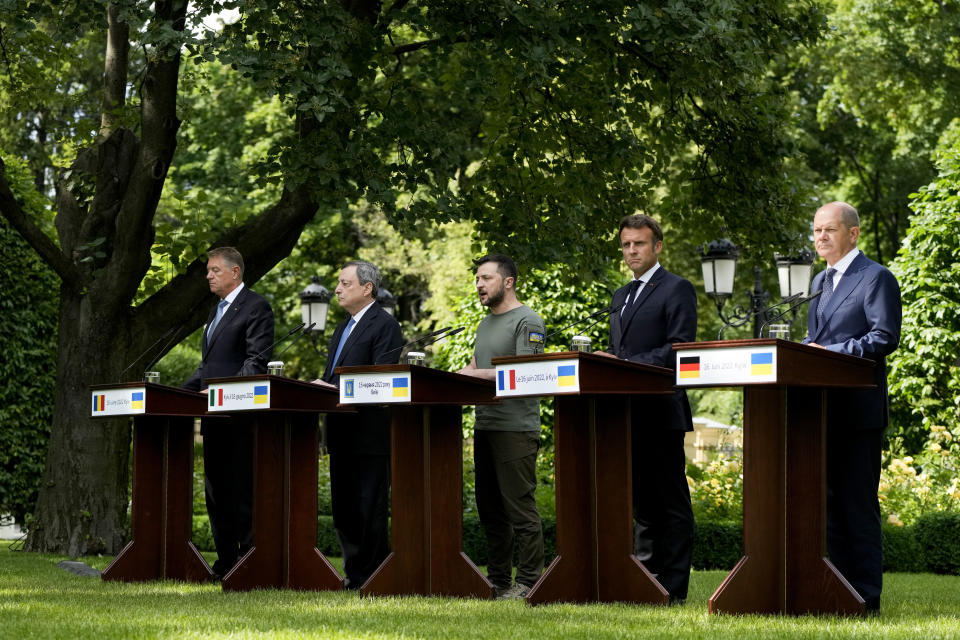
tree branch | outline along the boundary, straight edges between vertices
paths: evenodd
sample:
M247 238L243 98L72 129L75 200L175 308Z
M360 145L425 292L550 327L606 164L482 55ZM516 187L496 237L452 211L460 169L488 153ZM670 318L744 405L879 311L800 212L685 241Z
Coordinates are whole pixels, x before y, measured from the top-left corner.
M436 45L451 44L467 42L469 40L464 36L460 36L452 39L448 38L436 38L428 40L405 44L395 47L392 53L398 57L422 49L432 47Z
M112 3L107 7L107 19L108 25L106 50L104 91L102 102L101 125L99 134L101 138L107 137L116 125L120 118L120 112L125 102L125 98L128 69L129 37L129 25L125 22L121 22L119 16L120 10L117 4Z
M51 239L29 218L15 198L7 180L5 163L0 158L0 212L20 235L25 239L38 254L58 275L64 283L79 291L85 288L88 283L77 268Z
M177 142L176 137L181 122L175 114L179 73L180 51L171 44L166 52L159 45L148 61L143 87L141 105L141 142L116 219L115 244L104 276L100 280L110 299L125 304L134 297L144 274L151 264L150 251L155 235L152 222ZM158 0L155 4L153 20L176 32L183 32L188 2L175 2L171 0Z

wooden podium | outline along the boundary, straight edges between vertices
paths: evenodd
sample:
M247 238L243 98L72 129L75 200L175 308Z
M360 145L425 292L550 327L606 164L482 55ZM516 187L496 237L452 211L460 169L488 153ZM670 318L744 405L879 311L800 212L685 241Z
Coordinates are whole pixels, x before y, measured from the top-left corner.
M557 534L557 555L526 597L529 604L560 602L625 602L668 604L669 595L633 553L633 527L631 437L631 398L639 394L669 394L674 392L672 370L582 352L563 352L529 356L507 356L492 359L497 371L497 394L499 398L552 395L556 397L554 427Z
M192 543L194 417L204 415L205 396L199 393L153 383L135 382L91 386L93 418L113 418L133 415L133 465L131 517L132 539L102 572L102 580L137 581L168 579L196 582L206 581L212 574L212 570Z
M255 434L254 447L253 546L222 580L223 589L240 591L261 588L287 588L303 590L338 590L343 588L343 579L317 548L318 416L320 412L349 412L353 409L339 407L337 389L288 378L263 374L254 376L208 379L208 414L253 413Z
M462 405L496 403L491 382L476 378L415 365L389 365L339 367L335 370L340 376L340 400L343 405L386 404L391 405L391 553L360 589L364 595L436 595L487 598L493 598L493 586L462 550Z
M864 601L826 557L825 389L837 387L873 387L874 361L781 340L756 339L675 344L678 360L677 385L687 387L743 386L744 417L743 486L743 527L744 555L709 600L709 613L828 613L864 615Z

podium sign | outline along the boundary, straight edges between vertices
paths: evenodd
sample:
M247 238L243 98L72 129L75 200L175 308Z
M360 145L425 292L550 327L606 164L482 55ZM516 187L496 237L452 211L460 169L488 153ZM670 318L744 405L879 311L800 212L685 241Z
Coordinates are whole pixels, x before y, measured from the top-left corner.
M358 404L409 403L412 399L411 376L409 371L396 371L392 372L379 372L357 373L341 376L340 383L340 403L345 405Z
M145 384L140 386L113 388L101 388L92 391L92 408L91 417L108 417L138 415L146 414L146 401L147 397Z
M749 346L718 349L692 349L677 352L676 386L731 385L752 384L777 381L777 350L773 344L765 346Z
M210 383L208 390L208 411L212 413L219 412L259 410L270 408L270 379L256 379L254 380L238 380L227 382Z
M540 360L496 365L496 393L498 397L556 395L580 392L580 368L578 358L557 360Z

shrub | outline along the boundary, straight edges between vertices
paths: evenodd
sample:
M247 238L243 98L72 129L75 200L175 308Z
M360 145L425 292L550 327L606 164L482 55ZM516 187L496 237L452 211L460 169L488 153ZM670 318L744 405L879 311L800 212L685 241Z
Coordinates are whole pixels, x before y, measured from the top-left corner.
M917 541L926 569L934 573L960 575L960 513L954 512L934 512L922 515L918 520L914 528Z

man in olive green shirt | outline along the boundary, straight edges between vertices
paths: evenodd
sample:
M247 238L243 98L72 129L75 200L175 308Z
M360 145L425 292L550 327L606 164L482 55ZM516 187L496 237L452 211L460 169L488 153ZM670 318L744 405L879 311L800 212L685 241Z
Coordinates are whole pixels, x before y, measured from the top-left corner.
M499 405L477 406L474 438L475 484L478 513L488 541L488 577L495 587L498 598L523 598L542 573L544 560L542 527L535 499L536 469L540 422L538 398L503 399ZM503 254L492 254L477 260L476 285L481 303L492 311L478 324L474 358L460 373L493 380L496 374L490 359L497 356L542 353L544 337L544 323L536 313L518 301L515 287L518 273L514 261ZM515 584L511 585L513 548L515 542L517 547L518 564Z

